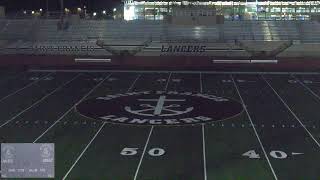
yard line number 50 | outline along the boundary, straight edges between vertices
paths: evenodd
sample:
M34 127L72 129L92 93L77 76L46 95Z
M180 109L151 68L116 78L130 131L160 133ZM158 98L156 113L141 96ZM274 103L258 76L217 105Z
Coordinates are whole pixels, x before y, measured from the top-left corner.
M125 149L124 147L120 153L121 155L126 156L133 156L137 154L139 150L139 148L133 148L125 147ZM151 156L161 156L165 154L165 150L161 148L153 148L149 150L148 153Z

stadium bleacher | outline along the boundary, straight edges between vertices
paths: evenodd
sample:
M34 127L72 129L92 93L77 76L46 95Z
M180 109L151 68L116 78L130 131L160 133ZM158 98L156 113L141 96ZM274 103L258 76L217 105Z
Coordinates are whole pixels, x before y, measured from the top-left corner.
M156 39L162 37L167 36L171 39L187 38L215 40L223 39L228 40L299 40L306 42L310 41L311 42L320 41L320 32L312 29L319 29L320 25L318 22L306 21L226 21L223 25L187 27L174 25L170 25L160 21L134 21L130 22L106 20L81 20L79 24L71 24L69 28L65 30L58 31L57 26L58 20L54 20L50 19L46 20L42 19L37 20L31 19L26 20L0 20L1 35L0 39L27 39L30 34L31 30L37 31L35 40L41 40L45 39L54 40L83 40L100 38L105 39L116 38L120 39L125 38L133 39L150 38Z
M143 20L131 21L99 20L81 20L76 23L71 23L67 29L61 30L57 29L58 19L4 19L0 21L0 28L1 51L6 54L15 53L19 50L18 54L23 53L44 53L49 54L53 53L64 54L83 54L83 52L69 50L57 52L55 51L34 51L33 47L41 45L46 46L71 46L90 45L97 53L87 52L85 54L96 54L105 55L109 54L94 43L98 40L103 40L107 44L116 48L125 48L136 45L138 46L147 41L151 41L151 47L158 47L164 42L181 42L188 40L203 42L215 42L212 46L207 48L212 51L240 51L241 48L234 41L293 41L301 43L316 43L320 42L320 31L315 31L315 29L320 29L320 23L311 21L227 21L223 24L219 24L210 26L182 26L164 23L166 21L141 21ZM151 54L152 50L146 48L147 52L139 54ZM233 43L232 47L229 45Z

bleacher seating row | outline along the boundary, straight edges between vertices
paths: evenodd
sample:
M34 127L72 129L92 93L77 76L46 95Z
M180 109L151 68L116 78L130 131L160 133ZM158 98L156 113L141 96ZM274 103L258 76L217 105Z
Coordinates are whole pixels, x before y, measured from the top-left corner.
M73 23L71 22L67 29L60 30L57 25L60 21L57 19L0 19L0 53L5 54L61 54L94 55L110 55L110 53L96 44L96 40L102 40L104 44L114 49L119 50L128 49L143 46L147 42L151 42L138 55L152 55L161 51L161 45L167 42L213 42L207 48L209 53L218 54L228 54L231 52L239 56L248 56L248 54L237 42L242 40L247 41L274 41L276 43L291 40L300 43L320 43L320 23L311 21L227 21L223 24L219 24L210 26L181 26L168 24L163 21L124 21L102 20L83 20Z
M58 20L45 20L41 19L35 20L17 19L19 20L0 20L0 40L11 40L18 39L22 40L39 41L57 40L58 41L82 41L90 39L138 39L142 40L150 38L154 40L167 39L195 39L228 41L229 40L258 40L267 41L290 40L299 40L302 42L320 42L320 25L318 22L306 21L226 21L224 25L188 27L169 25L161 21L134 21L128 22L122 21L102 20L82 20L76 24L71 24L67 30L57 30L57 26Z

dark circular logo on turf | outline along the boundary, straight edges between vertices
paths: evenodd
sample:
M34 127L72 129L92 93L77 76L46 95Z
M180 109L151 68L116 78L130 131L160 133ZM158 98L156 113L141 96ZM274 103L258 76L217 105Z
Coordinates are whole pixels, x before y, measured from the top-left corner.
M109 95L86 100L77 105L77 111L82 115L91 118L108 122L124 124L145 125L181 125L203 123L228 119L241 113L243 109L241 104L234 100L227 98L213 95L187 92L177 92L169 91L170 92L159 91L153 92L147 91L135 92L119 94Z

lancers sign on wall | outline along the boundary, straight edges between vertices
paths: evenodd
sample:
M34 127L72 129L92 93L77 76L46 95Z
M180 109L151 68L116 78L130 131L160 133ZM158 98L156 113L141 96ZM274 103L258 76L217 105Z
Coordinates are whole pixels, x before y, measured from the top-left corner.
M164 53L202 53L206 51L206 46L200 45L162 45L161 52Z

